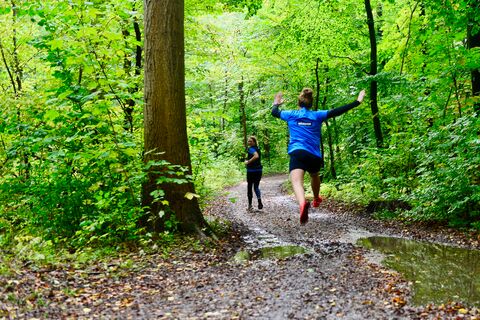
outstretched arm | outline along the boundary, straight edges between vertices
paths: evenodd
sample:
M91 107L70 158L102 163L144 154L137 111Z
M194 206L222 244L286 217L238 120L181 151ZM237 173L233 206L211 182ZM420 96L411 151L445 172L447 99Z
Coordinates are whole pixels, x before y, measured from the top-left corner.
M282 112L279 110L279 106L284 103L283 94L280 92L279 92L275 95L271 113L273 117L280 118L280 114Z
M362 90L355 101L349 104L333 109L329 110L327 113L327 119L335 117L340 115L348 111L361 104L362 103L365 96L365 90Z

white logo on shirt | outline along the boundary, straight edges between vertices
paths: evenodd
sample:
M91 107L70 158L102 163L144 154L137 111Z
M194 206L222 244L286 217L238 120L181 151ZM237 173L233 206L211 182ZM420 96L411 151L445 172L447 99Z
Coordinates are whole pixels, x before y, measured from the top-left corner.
M299 121L298 123L297 121L297 125L302 126L312 126L312 123L310 122L303 122Z

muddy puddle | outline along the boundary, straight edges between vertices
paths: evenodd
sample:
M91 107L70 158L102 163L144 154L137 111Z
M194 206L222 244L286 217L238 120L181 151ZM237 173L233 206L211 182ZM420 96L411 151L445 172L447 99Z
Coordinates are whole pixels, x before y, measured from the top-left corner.
M422 305L430 303L440 304L452 301L459 301L475 307L480 307L480 251L449 246L390 237L376 237L361 238L356 242L363 247L376 250L385 255L382 264L401 273L409 281L413 283L413 304Z

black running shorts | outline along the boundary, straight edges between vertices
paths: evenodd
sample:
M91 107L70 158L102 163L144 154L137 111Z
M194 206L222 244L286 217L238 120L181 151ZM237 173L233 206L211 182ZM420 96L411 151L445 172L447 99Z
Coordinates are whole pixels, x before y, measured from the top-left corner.
M301 169L310 173L310 174L319 173L320 169L324 167L324 163L323 158L314 155L307 151L303 150L294 150L290 155L290 159L289 170L290 172L295 169Z

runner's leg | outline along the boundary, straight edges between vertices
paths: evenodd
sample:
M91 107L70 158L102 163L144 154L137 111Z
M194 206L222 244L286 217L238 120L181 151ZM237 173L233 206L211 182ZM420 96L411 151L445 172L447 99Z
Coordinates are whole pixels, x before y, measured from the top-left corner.
M258 203L258 208L261 209L263 208L263 205L261 199L261 192L259 188L259 184L261 180L262 174L260 171L256 176L255 178L254 185L254 190L257 197Z
M297 201L301 206L305 201L304 180L304 175L305 171L302 169L293 169L290 173L290 177L293 189Z
M252 206L253 190L252 192L253 186L253 180L251 176L251 173L247 173L247 193L248 203L248 207L250 210Z
M321 183L318 171L317 173L310 173L311 181L311 186L314 197L314 199L320 198L319 197L320 187Z

